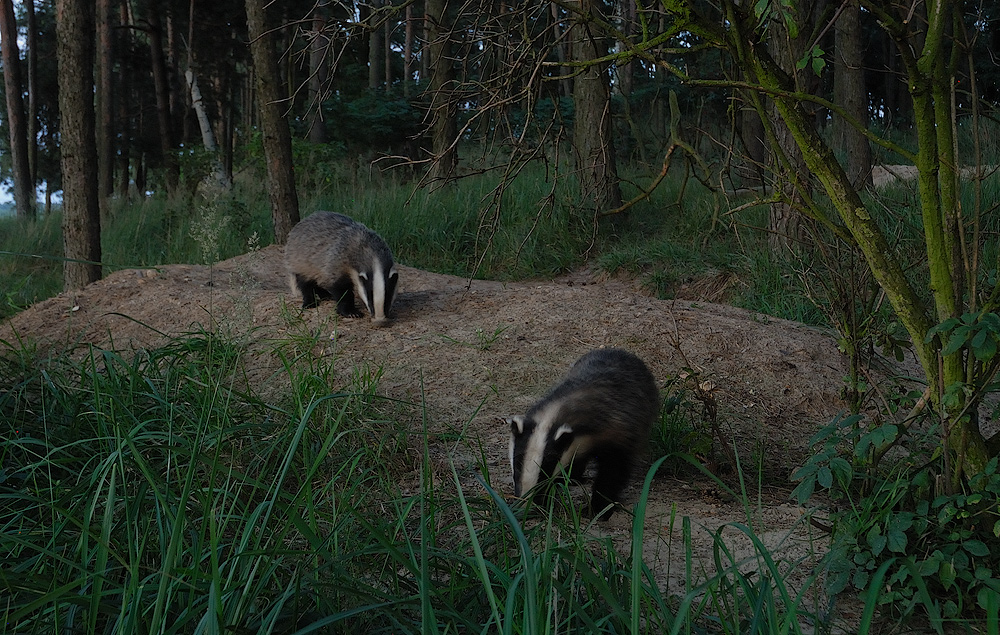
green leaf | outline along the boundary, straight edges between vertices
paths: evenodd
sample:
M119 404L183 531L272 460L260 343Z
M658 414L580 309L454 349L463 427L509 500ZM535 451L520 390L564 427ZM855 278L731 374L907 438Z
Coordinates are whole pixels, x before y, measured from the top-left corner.
M817 480L822 487L826 489L830 489L833 483L833 474L829 466L824 466L817 472Z
M973 349L977 348L982 346L986 340L986 339L989 334L987 330L982 328L978 328L975 333L971 339L970 344Z
M878 556L885 548L887 544L887 537L879 532L877 527L872 529L867 536L867 542L874 556Z
M826 62L823 56L824 55L824 51L818 47L815 48L818 54L813 57L812 62L812 69L815 75L820 76L824 68L825 68Z
M925 577L936 574L939 570L941 565L940 559L932 557L919 562L919 574L921 577Z
M997 349L997 344L995 340L989 337L981 346L974 348L974 354L977 360L985 362L991 360L996 355Z
M896 553L904 553L907 545L907 537L906 532L890 528L886 535L889 550Z
M849 483L853 477L853 470L850 463L842 457L836 457L830 461L830 468L840 483Z
M968 540L963 543L963 548L973 556L982 557L988 556L990 552L988 547L981 540Z
M797 486L793 490L791 494L792 497L799 505L803 505L812 495L814 490L816 480L815 477L809 477L804 480Z
M954 565L948 561L943 561L939 573L939 578L946 591L949 590L956 580L956 571Z
M852 581L852 585L859 590L866 590L869 579L869 572L860 569L855 571Z
M939 333L943 333L951 330L961 322L956 318L950 318L944 321L928 330L927 334L925 338L925 343L930 343L934 336Z
M955 353L963 347L968 339L968 327L961 326L953 332L947 344L941 352L941 354L947 356Z

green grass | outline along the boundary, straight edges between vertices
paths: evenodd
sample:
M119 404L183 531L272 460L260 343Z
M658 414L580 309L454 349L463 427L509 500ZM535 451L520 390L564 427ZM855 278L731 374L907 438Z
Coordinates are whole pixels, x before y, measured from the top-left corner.
M690 183L679 197L680 182L669 179L648 199L621 216L601 219L596 232L592 213L575 207L571 179L557 180L539 164L528 165L504 186L499 172L473 176L444 187L420 189L401 172L385 173L351 166L351 161L325 158L298 170L301 179L300 204L303 215L320 208L344 212L380 231L401 263L428 270L463 276L502 280L545 279L591 263L609 272L638 276L660 297L671 297L678 284L713 271L733 271L744 284L738 300L753 309L758 295L774 292L765 287L776 277L765 272L758 275L748 265L760 261L760 232L717 222L709 193L696 183ZM122 268L155 266L173 263L209 263L246 252L252 241L263 247L273 242L267 194L254 168L242 171L232 194L209 201L195 196L112 201L102 223L102 249L105 275ZM21 225L16 219L0 219L0 288L7 290L0 302L0 316L9 315L61 289L61 242L58 211L36 224ZM652 177L637 172L623 188L629 198ZM793 287L783 287L776 292L794 299ZM808 314L797 308L783 317Z
M0 440L0 585L4 590L0 616L8 632L45 633L68 630L101 633L166 632L291 632L304 627L327 632L727 632L797 632L814 618L802 598L784 587L785 568L756 541L757 565L731 554L720 539L715 558L719 573L684 590L665 591L643 557L643 517L656 465L645 478L630 545L622 548L579 516L567 496L552 496L553 508L540 515L511 507L497 491L507 488L482 455L473 466L453 464L441 474L429 451L439 437L430 431L423 407L379 398L380 371L344 368L337 358L311 355L317 341L304 333L270 345L278 369L267 385L285 387L268 396L248 386L244 362L255 345L253 332L237 339L199 330L135 354L89 348L70 356L44 357L25 342L4 342L0 358ZM692 572L710 564L692 559L690 522L684 538L670 549L689 553L685 567ZM741 524L726 530L754 534Z

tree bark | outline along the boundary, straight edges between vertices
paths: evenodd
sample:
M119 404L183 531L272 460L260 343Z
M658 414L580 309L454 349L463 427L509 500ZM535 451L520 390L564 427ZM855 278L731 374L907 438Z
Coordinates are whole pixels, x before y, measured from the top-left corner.
M392 58L393 52L391 46L391 36L393 24L393 20L386 19L383 30L384 32L384 43L383 47L384 57L384 85L387 92L391 90L392 86ZM387 0L386 6L391 6L390 0Z
M326 143L327 139L326 125L322 107L328 79L329 66L327 60L327 53L329 42L324 30L326 22L322 9L322 5L318 5L313 8L312 25L312 38L310 42L310 47L309 116L309 130L308 137L311 143Z
M38 49L37 25L35 15L34 0L22 0L25 8L27 32L27 71L28 77L27 132L30 178L32 184L38 184L38 113L37 98L38 76L37 71Z
M267 185L270 198L276 243L284 244L291 229L299 220L299 211L292 158L290 129L283 113L279 70L272 36L268 28L264 0L245 0L250 45L257 82L257 100L260 113L266 168Z
M96 69L97 73L97 88L96 92L97 114L98 197L100 205L105 206L113 191L114 161L114 146L112 72L114 58L111 27L111 9L109 0L96 0L96 21L98 48Z
M380 49L381 35L375 26L376 22L376 11L380 4L380 0L373 0L370 11L369 16L371 24L368 33L369 38L368 42L369 46L368 55L368 86L369 90L374 91L379 87L380 81Z
M801 210L808 190L808 182L802 175L808 174L802 154L792 133L781 116L777 105L770 101L767 110L776 143L773 168L775 189L781 193L781 201L770 205L768 224L768 242L772 251L780 253L790 249L798 249L805 238L805 229L802 224ZM791 80L792 84L787 89L794 90L797 81L796 64L804 55L808 36L807 22L801 17L808 9L811 3L807 1L798 3L797 19L799 23L797 37L791 34L785 22L777 16L773 17L769 26L771 35L768 41L768 49L772 58Z
M434 159L428 174L430 180L448 179L453 176L458 165L456 108L451 94L454 72L451 41L452 37L451 23L447 14L447 0L428 0L425 7L428 32L430 63L430 77L429 90L431 98L431 140Z
M129 196L131 184L131 153L134 124L128 105L134 99L134 91L132 81L129 73L119 73L114 76L116 92L119 97L116 104L117 116L117 122L122 140L118 149L117 164L118 176L116 190L119 196L124 198ZM118 49L123 59L131 58L135 52L132 29L123 29L118 39ZM128 2L121 1L118 5L118 18L120 25L132 25Z
M580 188L581 200L591 200L597 212L621 206L622 198L617 171L615 147L612 134L612 120L609 76L607 64L590 64L575 77L573 94L576 111L573 136L576 168ZM576 18L570 37L572 48L572 60L577 63L595 60L607 54L607 49L588 28L587 17L594 15L601 19L599 9L593 0L581 0L579 5L580 13Z
M0 46L2 50L3 72L5 87L15 204L17 216L21 218L35 218L35 201L34 184L31 179L31 172L28 148L28 133L25 118L25 107L22 89L21 64L17 40L17 28L12 0L0 0Z
M408 99L411 94L411 84L413 80L413 73L412 66L414 33L413 22L413 7L412 3L407 3L405 10L405 23L403 55L403 62L404 68L402 88L404 97Z
M167 75L167 67L164 53L161 26L156 8L151 8L147 17L149 28L149 41L157 107L157 119L159 127L160 146L167 190L170 195L176 192L179 182L179 162L175 153L173 128L170 108L171 92Z
M867 93L864 78L864 55L862 41L861 9L858 0L851 0L843 8L836 24L835 31L836 42L835 47L836 54L834 82L834 101L859 123L867 127L868 121ZM844 158L848 177L857 189L871 186L872 156L868 140L861 131L839 116L834 116L833 131L834 146Z
M56 16L60 119L63 198L64 286L66 290L78 289L101 278L100 210L97 194L97 172L95 130L93 57L94 3L86 0L55 0Z

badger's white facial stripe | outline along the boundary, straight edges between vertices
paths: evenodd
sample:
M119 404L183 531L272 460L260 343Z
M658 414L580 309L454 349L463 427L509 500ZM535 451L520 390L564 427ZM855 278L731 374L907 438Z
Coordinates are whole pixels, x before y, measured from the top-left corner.
M373 268L372 291L372 297L369 312L373 319L378 320L382 320L386 319L385 300L386 289L385 285L386 277L383 275L381 262L376 261Z
M534 417L536 424L528 440L528 444L525 450L520 481L520 491L525 494L539 482L541 464L543 460L549 432L554 424L559 407L558 403L551 403L542 408Z

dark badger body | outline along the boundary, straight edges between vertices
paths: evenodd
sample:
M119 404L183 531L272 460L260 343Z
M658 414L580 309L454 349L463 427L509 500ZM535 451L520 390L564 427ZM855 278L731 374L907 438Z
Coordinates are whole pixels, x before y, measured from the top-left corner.
M599 349L587 353L574 364L565 378L523 416L510 417L506 420L511 426L510 454L516 496L520 496L555 474L559 469L572 465L571 478L579 479L590 461L596 462L596 473L588 515L599 513L610 504L620 502L620 496L630 477L635 461L644 453L651 428L659 412L659 393L652 375L642 360L627 351L615 349ZM605 520L611 516L613 507L599 517Z
M365 306L375 325L386 325L395 294L398 277L391 251L382 238L369 228L342 214L321 211L308 216L291 229L285 249L285 261L293 291L301 292L303 309L316 307L320 300L336 299L338 314L348 317L362 317L361 313L355 305L355 293Z

